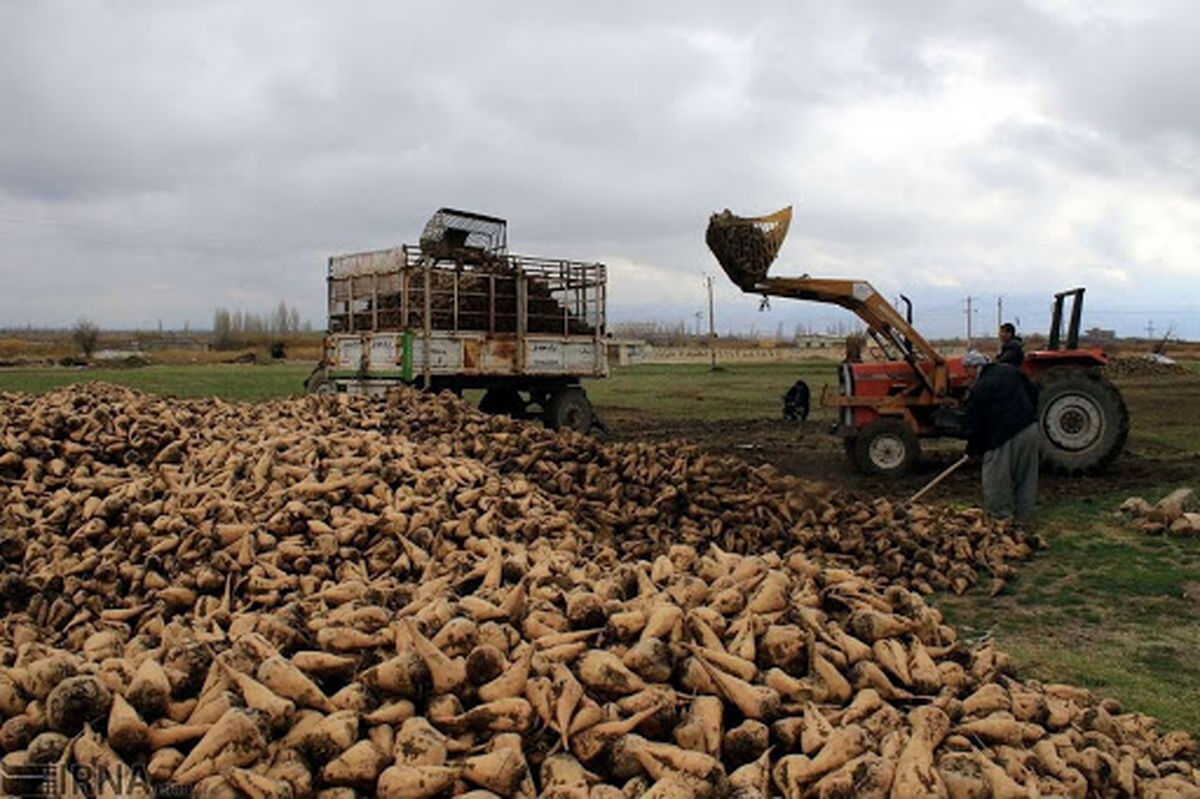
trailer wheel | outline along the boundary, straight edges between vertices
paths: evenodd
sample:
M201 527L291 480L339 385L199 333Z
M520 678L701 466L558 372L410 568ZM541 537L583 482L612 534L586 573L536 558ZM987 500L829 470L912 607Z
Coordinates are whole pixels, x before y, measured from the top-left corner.
M901 419L881 418L866 426L854 440L854 458L857 468L864 474L899 477L909 473L915 464L919 454L919 443L916 436Z
M571 429L586 433L590 430L594 422L594 411L583 389L577 385L556 390L550 397L543 415L545 425L555 430Z
M509 388L493 388L487 390L481 400L479 408L482 412L494 415L506 415L517 419L524 415L526 404L517 390Z
M336 385L328 378L319 367L305 380L305 392L308 394L331 394L336 393Z
M1127 408L1118 390L1108 381L1078 369L1056 368L1046 372L1039 384L1038 421L1042 436L1042 460L1050 471L1070 475L1096 472L1108 465L1123 449L1129 432L1129 417Z

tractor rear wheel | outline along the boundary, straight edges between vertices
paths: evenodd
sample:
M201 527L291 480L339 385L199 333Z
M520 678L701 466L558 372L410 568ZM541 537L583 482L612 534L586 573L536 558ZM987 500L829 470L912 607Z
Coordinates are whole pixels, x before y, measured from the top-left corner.
M919 443L917 437L903 420L891 418L881 418L865 426L854 440L854 460L857 467L864 474L898 477L908 474L915 464L919 455Z
M1081 369L1057 368L1045 373L1039 381L1038 423L1042 434L1042 462L1052 472L1073 475L1099 471L1109 464L1123 449L1129 432L1129 417L1127 408L1117 388L1102 377Z

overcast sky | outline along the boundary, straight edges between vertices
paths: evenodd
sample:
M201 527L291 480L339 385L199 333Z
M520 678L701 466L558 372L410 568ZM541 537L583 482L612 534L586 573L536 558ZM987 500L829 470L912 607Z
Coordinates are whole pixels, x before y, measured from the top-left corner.
M795 205L792 230L772 273L863 277L890 298L903 291L917 303L917 324L931 336L955 334L964 328L963 299L976 297L976 329L995 327L997 295L1025 329L1045 329L1052 291L1087 285L1086 323L1143 333L1149 324L1200 339L1200 18L1194 2L1070 0L860 0L856 2L383 2L176 2L3 0L0 20L0 325L67 324L84 315L110 327L209 326L215 306L267 312L283 300L323 328L325 260L331 254L414 242L430 213L444 204L507 217L510 248L524 254L602 261L610 266L610 318L690 322L704 303L702 275L717 268L702 239L709 214L727 207L746 216ZM776 300L766 313L717 273L719 329L854 322L840 309Z

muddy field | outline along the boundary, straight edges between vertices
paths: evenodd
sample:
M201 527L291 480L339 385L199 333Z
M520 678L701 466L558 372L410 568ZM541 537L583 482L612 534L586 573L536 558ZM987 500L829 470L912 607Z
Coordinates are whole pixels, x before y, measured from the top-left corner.
M833 422L832 412L817 407L805 422L788 422L780 418L735 419L665 418L660 414L627 408L600 407L613 439L658 441L679 439L700 445L714 454L735 455L755 464L770 463L786 473L807 479L827 482L868 495L905 499L960 457L964 442L946 439L922 441L922 456L914 473L901 480L873 478L858 473L844 454L841 439L828 433ZM1041 497L1043 503L1082 498L1119 491L1152 491L1167 484L1200 483L1200 421L1194 409L1200 409L1200 375L1117 381L1129 407L1132 429L1124 455L1102 475L1078 479L1043 475ZM939 486L934 501L980 502L978 468L968 464Z

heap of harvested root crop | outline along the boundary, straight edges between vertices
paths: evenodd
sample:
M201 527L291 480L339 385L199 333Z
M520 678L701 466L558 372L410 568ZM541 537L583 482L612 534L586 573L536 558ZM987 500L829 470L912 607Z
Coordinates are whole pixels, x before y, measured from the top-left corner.
M368 402L293 401L254 406L166 401L104 386L32 398L0 397L4 616L0 623L0 733L6 793L40 790L83 797L82 774L138 775L124 793L149 796L153 785L193 786L195 796L421 797L476 789L500 796L840 796L1195 795L1194 745L1185 733L1159 734L1152 720L1072 687L1019 682L991 645L969 650L918 593L867 574L820 564L804 531L851 511L811 494L792 512L797 546L752 557L723 551L701 534L695 546L662 542L660 555L643 561L611 547L634 529L596 531L591 510L565 503L570 481L595 486L587 472L627 458L633 473L669 462L649 448L602 448L574 436L559 440L584 463L568 472L541 434L485 420L454 402L406 395L389 416ZM755 494L732 495L731 464L710 460L696 479L698 455L673 453L683 464L665 480L699 506L704 490L758 519L786 515L770 475L741 473ZM423 445L394 430L403 413L431 428ZM637 495L613 501L613 515L628 513ZM635 490L656 484L645 474L630 481ZM476 446L492 452L490 460L466 456Z
M1118 509L1118 514L1131 521L1141 531L1148 534L1159 535L1166 533L1178 536L1191 536L1200 535L1200 503L1193 489L1184 487L1175 490L1153 505L1141 497L1130 497L1123 502Z
M184 550L202 557L214 547L206 532L223 524L216 548L228 546L238 525L265 526L270 536L284 523L278 516L332 513L319 521L329 527L354 523L360 547L381 541L394 549L394 524L408 524L421 535L434 535L448 522L492 531L499 506L516 508L502 534L537 537L574 522L581 534L613 545L626 557L651 557L675 542L701 546L712 541L727 551L748 552L803 546L821 560L919 590L966 590L984 569L992 574L994 592L1015 573L1009 561L1028 558L1038 539L984 520L979 512L856 501L738 460L712 457L693 448L643 444L603 444L581 434L556 434L540 427L482 414L454 398L404 391L389 405L363 398L315 397L256 405L231 405L218 400L166 400L111 386L66 389L36 398L0 394L0 491L6 499L4 537L53 536L76 524L82 537L103 533L110 525L129 526L140 535L149 523L179 538ZM465 459L457 478L446 482L421 464L432 452ZM168 508L161 503L182 484L190 486ZM496 480L511 477L513 487L497 498ZM18 552L25 544L17 539L7 546ZM338 491L336 480L352 480Z
M47 647L19 612L8 615L0 691L6 792L30 791L57 764L59 796L84 796L79 774L146 775L128 794L149 796L153 788L192 786L194 797L376 796L409 799L475 790L502 797L738 797L1192 796L1199 789L1192 740L1184 733L1159 734L1153 720L1069 686L1027 683L1008 677L1008 661L989 644L969 651L919 595L895 586L884 591L848 571L820 567L799 552L751 557L678 545L652 562L620 563L611 549L579 547L576 539L514 543L470 531L463 540L440 535L423 547L406 540L404 557L420 578L404 583L351 548L329 554L315 535L299 534L256 557L244 578L212 592L167 584L132 607L115 599L96 616L75 618L66 650ZM331 579L314 579L313 569L326 557L337 563ZM139 571L152 556L148 550L129 564ZM426 467L448 471L461 466L430 461Z
M1186 374L1187 370L1181 365L1173 361L1157 360L1147 356L1115 356L1109 358L1104 371L1111 377L1133 378L1148 377L1166 377Z
M673 542L702 546L711 542L728 551L743 553L803 545L824 563L858 570L929 593L936 589L962 592L978 580L980 570L991 573L993 594L1016 574L1009 561L1027 559L1041 543L1037 536L985 520L981 511L922 506L906 508L882 499L866 502L831 491L826 487L781 475L768 466L754 468L739 459L715 457L683 444L607 444L573 432L558 433L503 417L482 415L454 399L405 392L381 412L378 404L341 404L339 414L357 425L398 432L411 440L435 445L439 451L479 460L502 474L518 475L534 484L587 530L610 542L628 557L651 557Z

